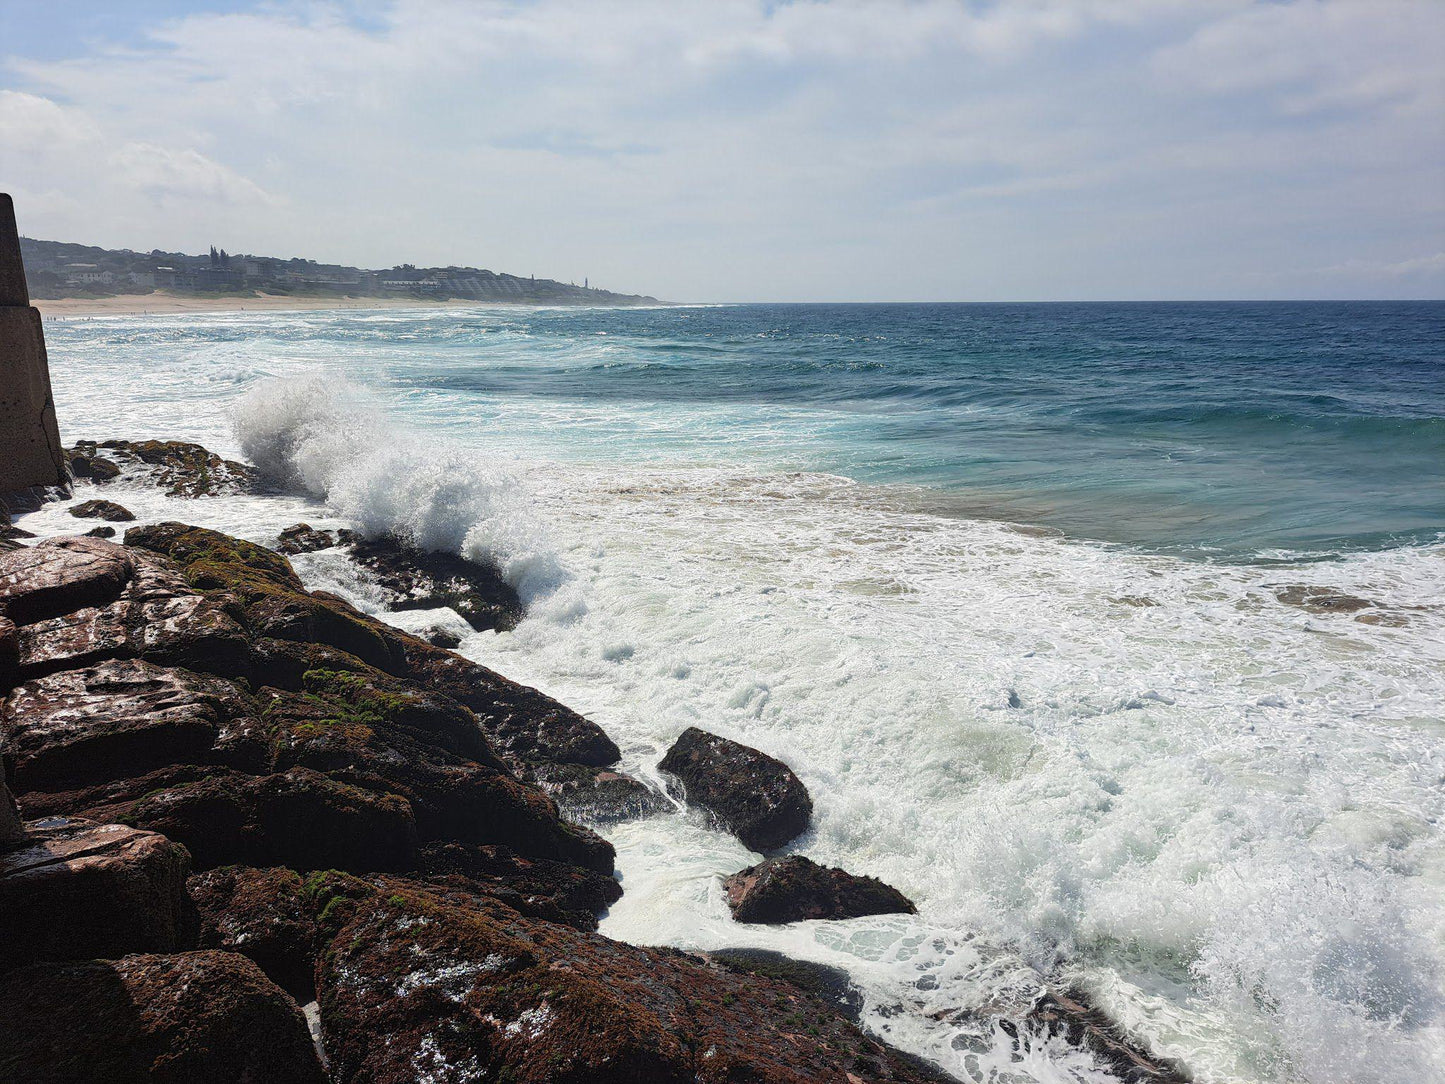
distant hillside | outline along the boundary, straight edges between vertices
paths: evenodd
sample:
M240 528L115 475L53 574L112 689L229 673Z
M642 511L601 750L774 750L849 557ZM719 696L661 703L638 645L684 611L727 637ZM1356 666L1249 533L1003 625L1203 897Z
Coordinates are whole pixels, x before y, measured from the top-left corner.
M459 299L512 303L597 305L631 305L656 303L656 298L614 292L550 280L518 276L470 267L418 268L407 263L387 270L371 270L300 259L285 259L233 253L214 248L204 256L155 250L145 253L21 237L20 241L30 291L33 298L98 297L166 290L175 293L197 295L231 294L235 295L284 294L312 296Z

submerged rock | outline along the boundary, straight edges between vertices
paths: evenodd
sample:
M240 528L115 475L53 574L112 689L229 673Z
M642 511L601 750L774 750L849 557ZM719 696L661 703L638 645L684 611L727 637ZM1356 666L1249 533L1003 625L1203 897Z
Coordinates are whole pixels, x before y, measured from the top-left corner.
M671 807L664 797L630 775L609 769L569 763L544 763L533 768L531 776L544 791L555 798L570 818L595 823L604 823L652 815Z
M843 919L894 913L916 914L915 905L895 889L872 877L852 875L841 869L821 866L802 856L792 855L768 860L729 876L724 882L730 909L738 922L775 924L815 919Z
M78 518L101 519L114 522L119 521L134 521L135 515L118 503L101 499L93 499L75 505L69 509L69 515Z
M0 855L0 972L31 962L120 956L131 952L170 951L185 947L195 934L194 910L184 888L190 860L185 850L162 836L114 824L101 825L81 820L30 822L24 840Z
M1070 1044L1090 1050L1117 1078L1130 1084L1185 1084L1190 1079L1179 1067L1166 1060L1153 1057L1128 1040L1108 1016L1090 1004L1086 996L1075 990L1055 990L1045 994L1032 1009L1028 1020L1046 1033L1060 1035ZM1012 1034L1015 1029L1006 1021L1001 1024Z
M230 952L202 951L165 955L132 955L121 959L28 966L0 978L0 1079L35 1084L114 1084L147 1082L186 1084L203 1081L267 1084L326 1084L304 1019L298 1005L246 958Z
M1282 603L1318 613L1353 613L1376 606L1375 602L1339 592L1331 588L1302 585L1294 585L1276 590L1276 598Z
M710 811L749 848L764 852L781 847L807 829L813 805L805 787L787 765L755 749L692 727L682 733L658 766L681 781L688 801Z
M117 533L115 528L107 525L103 525L91 529L85 532L85 536L106 539L113 538Z

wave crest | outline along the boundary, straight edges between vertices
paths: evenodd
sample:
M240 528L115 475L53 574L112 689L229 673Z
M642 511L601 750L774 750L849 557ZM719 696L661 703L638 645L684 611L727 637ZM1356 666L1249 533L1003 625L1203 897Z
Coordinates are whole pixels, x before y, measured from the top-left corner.
M442 439L402 431L387 420L383 412L357 388L330 376L267 379L250 390L232 410L232 425L243 454L272 481L324 501L368 537L391 535L424 550L454 553L494 564L527 604L556 590L567 576L529 488L508 465L487 461Z

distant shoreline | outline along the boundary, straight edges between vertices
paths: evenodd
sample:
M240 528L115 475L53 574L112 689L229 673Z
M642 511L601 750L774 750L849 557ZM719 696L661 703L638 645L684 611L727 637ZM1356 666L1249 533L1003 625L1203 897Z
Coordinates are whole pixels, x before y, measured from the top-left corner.
M423 309L491 307L510 303L469 299L430 300L417 298L291 296L285 295L240 296L236 295L193 296L156 292L95 298L32 299L32 303L47 318L68 318L82 316L170 315L192 313L219 313L245 311L295 311L349 309Z

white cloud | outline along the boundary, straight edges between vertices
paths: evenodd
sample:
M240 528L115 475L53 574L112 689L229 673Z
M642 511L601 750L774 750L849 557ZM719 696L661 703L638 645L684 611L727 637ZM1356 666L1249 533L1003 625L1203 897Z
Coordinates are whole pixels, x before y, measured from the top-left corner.
M1445 5L1345 0L1258 5L1242 0L1023 0L1007 3L722 0L714 3L400 0L360 24L335 4L273 3L246 15L201 15L152 26L138 45L96 48L64 61L11 60L13 93L0 93L0 173L48 201L23 213L33 234L130 244L245 249L365 262L467 262L692 298L1115 296L1229 294L1268 271L1284 293L1311 290L1318 280L1290 268L1342 265L1353 259L1402 261L1445 241L1445 92L1435 54L1445 46ZM1424 290L1445 288L1439 269L1418 277ZM105 194L67 204L62 193Z

